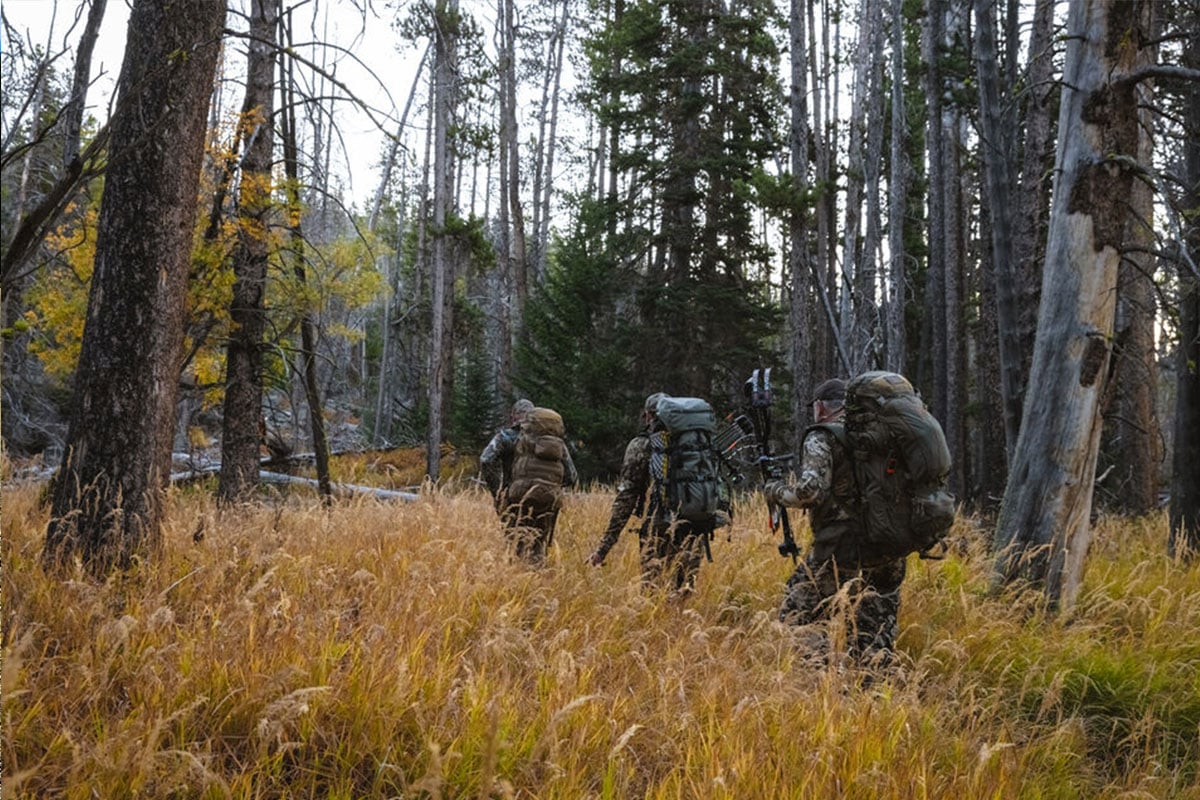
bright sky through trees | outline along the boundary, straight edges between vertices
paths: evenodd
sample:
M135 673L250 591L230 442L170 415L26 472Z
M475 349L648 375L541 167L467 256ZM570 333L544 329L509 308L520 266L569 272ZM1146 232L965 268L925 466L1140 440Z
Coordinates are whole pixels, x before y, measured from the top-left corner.
M347 90L370 108L370 114L346 98L338 103L335 112L341 140L334 143L334 174L344 181L347 199L362 208L372 198L377 186L381 153L386 137L380 127L392 134L407 94L424 43L406 43L391 25L392 11L371 5L365 18L355 4L335 1L305 5L296 12L295 39L301 54L333 75L345 88L322 92L344 97ZM0 0L4 19L32 48L39 48L58 57L57 69L69 74L87 10L83 0ZM106 119L122 61L129 10L126 0L110 0L96 45L92 68L93 83L89 92L86 114L98 120ZM229 39L226 57L226 90L220 106L223 113L234 114L240 106L240 79L245 67L244 50L235 39ZM239 31L246 29L244 18L239 12L243 0L230 0L229 28ZM327 40L333 47L323 52L316 48L301 45ZM8 131L10 120L4 119L4 133Z

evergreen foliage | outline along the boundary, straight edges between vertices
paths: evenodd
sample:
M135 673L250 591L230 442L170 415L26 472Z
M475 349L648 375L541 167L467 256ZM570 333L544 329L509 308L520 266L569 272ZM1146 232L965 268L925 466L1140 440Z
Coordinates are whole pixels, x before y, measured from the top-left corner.
M473 348L458 364L453 403L448 437L458 445L476 452L481 451L487 445L499 416L493 400L495 395L490 366L483 348Z
M575 459L582 480L600 475L608 477L619 468L624 447L634 428L645 392L654 390L636 381L634 363L637 326L628 319L629 287L638 277L624 264L618 253L600 246L596 226L603 226L611 210L602 204L585 203L575 230L555 250L544 284L527 305L524 334L515 351L516 366L515 385L540 405L552 407L562 415L571 441L584 441L587 447Z
M781 117L775 65L780 53L770 34L777 24L771 3L753 2L723 11L712 4L637 2L602 27L588 43L593 73L586 97L601 124L620 133L620 144L610 166L630 191L593 208L609 220L594 227L609 234L591 249L627 264L634 281L625 283L631 303L630 376L634 387L715 398L731 397L749 365L772 359L768 349L780 317L767 280L772 253L754 223L763 205L755 189L757 175L779 146L775 120Z

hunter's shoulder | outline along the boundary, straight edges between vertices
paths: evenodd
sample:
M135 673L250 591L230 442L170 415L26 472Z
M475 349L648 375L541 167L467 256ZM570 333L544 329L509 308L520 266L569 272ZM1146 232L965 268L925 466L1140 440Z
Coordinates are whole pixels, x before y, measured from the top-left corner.
M484 451L485 455L503 452L508 449L514 446L519 436L519 428L515 427L507 427L499 429L489 442Z
M823 423L809 427L803 441L803 450L805 454L828 456L838 444L841 432L833 427L836 423Z
M637 435L628 442L625 452L625 459L626 463L643 459L648 459L651 451L651 444L649 435L642 433Z

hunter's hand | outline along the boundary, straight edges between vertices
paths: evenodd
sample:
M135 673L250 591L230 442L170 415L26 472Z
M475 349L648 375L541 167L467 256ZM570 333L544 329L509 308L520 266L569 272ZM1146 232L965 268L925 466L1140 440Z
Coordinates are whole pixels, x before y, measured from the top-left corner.
M598 567L603 566L604 558L599 552L594 552L588 557L587 561L588 565Z
M773 480L764 484L762 491L765 499L768 503L775 504L781 503L783 495L789 488L786 482L781 480Z

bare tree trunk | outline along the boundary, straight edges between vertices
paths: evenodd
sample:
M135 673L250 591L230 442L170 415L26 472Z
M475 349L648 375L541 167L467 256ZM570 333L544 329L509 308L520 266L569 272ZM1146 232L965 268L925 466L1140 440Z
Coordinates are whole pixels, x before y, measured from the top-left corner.
M536 281L544 281L549 247L551 199L553 192L554 164L558 141L557 136L565 46L570 18L570 1L564 0L562 15L556 27L554 40L555 44L553 63L553 83L551 91L549 132L543 147L545 151L545 164L542 182L540 223L537 227L538 245L538 256L535 275Z
M888 215L889 223L889 268L887 301L885 367L894 372L904 372L906 358L905 311L907 273L904 234L904 222L908 209L908 195L912 170L905 153L905 146L908 135L904 89L905 85L903 0L892 0L891 10L892 32L891 72L892 76L892 101Z
M808 51L812 104L812 129L814 133L815 181L821 186L832 187L832 160L829 152L833 144L832 127L826 124L826 117L833 113L829 106L829 88L832 83L829 66L828 26L824 18L821 28L824 38L819 52L816 43L817 28L815 23L814 6L815 0L807 0L809 46ZM830 245L833 223L830 202L819 194L816 206L816 220L817 238L814 271L822 305L828 310L836 301L832 288L838 284L830 277L838 274L832 265L832 249ZM812 330L818 361L815 367L820 374L833 375L838 373L837 362L833 354L834 342L841 342L841 333L836 316L827 313L829 327L817 325ZM844 369L849 372L851 368L843 352ZM822 53L821 68L817 62L818 52ZM826 189L824 195L834 195L832 189Z
M917 382L922 389L930 392L928 402L934 415L943 421L946 417L945 377L942 367L946 361L947 344L943 337L945 326L945 285L946 197L950 188L946 179L944 159L943 86L940 66L943 37L944 0L926 0L925 50L927 119L929 252L921 330L922 357L917 367Z
M433 257L431 275L431 345L428 395L429 421L426 444L427 473L430 480L436 482L440 475L440 451L445 401L444 392L447 383L450 360L449 346L446 337L447 309L453 288L450 243L446 228L450 209L453 162L450 150L450 126L453 110L457 30L447 20L457 16L458 0L438 0L435 12L436 17L434 110L433 221Z
M1008 468L1005 444L1004 414L1002 410L1002 396L996 389L1001 371L998 341L1000 326L997 320L996 281L993 249L984 247L979 254L979 265L972 288L978 297L978 322L974 337L975 351L973 362L974 389L969 402L975 412L972 417L973 438L970 489L967 498L975 508L994 514L1003 495ZM984 241L991 239L990 225L991 217L986 192L983 192L979 232Z
M1068 609L1077 597L1091 536L1090 515L1101 422L1100 407L1108 378L1109 344L1113 331L1117 274L1127 213L1125 207L1136 167L1138 139L1137 93L1128 71L1138 62L1137 49L1149 36L1150 3L1119 0L1081 0L1070 7L1063 99L1060 114L1055 186L1036 343L1030 385L1037 388L1026 397L1021 430L995 536L997 579L1006 583L1022 577L1042 586L1051 606Z
M883 73L885 68L883 49L884 30L883 4L873 0L869 27L870 35L868 39L870 58L868 77L868 102L865 163L866 215L863 244L859 261L857 280L861 288L856 323L859 327L864 367L875 368L882 365L883 351L881 310L876 302L878 287L882 232L881 227L882 212L880 198L883 157L884 109Z
M524 215L520 192L520 160L519 137L516 116L516 32L513 16L513 0L503 0L503 37L504 47L501 56L501 147L508 149L508 202L511 222L510 253L515 291L515 306L512 324L513 336L519 335L523 322L529 291Z
M966 342L964 318L966 255L966 187L961 155L966 150L967 128L965 117L956 104L943 104L943 123L942 154L944 186L947 192L944 203L944 294L940 316L944 327L938 331L936 350L941 351L944 342L944 360L935 370L935 386L942 395L935 398L935 406L941 405L940 417L954 466L949 479L951 491L961 498L967 497L970 473L965 423L966 396ZM948 5L946 9L945 43L968 41L967 8ZM944 373L944 382L936 379L938 368ZM956 85L960 93L964 87Z
M607 186L606 199L614 207L614 213L609 214L608 234L611 239L617 235L619 216L615 211L619 200L619 185L617 163L621 151L620 146L621 132L619 122L613 120L607 132L608 137L607 158ZM610 65L612 84L616 85L622 73L623 67L621 56L617 48L613 48ZM616 30L622 23L625 7L625 0L613 0L612 26ZM610 102L618 102L618 90L614 87L609 94Z
M27 201L35 148L31 147L26 150L22 159L22 167L13 214L14 219L21 220L24 215L25 206ZM31 112L32 122L35 126L42 115L45 98L45 78L39 75L35 86L32 91ZM19 225L8 243L9 250L16 245L20 228Z
M517 305L512 247L512 229L510 213L510 178L509 159L514 155L507 142L507 90L508 72L501 68L497 90L496 115L499 132L497 154L498 205L496 231L497 274L499 294L496 304L497 329L495 379L498 390L505 398L512 394L512 373L514 348L517 341L517 328L514 322L514 312ZM497 0L496 38L501 44L501 53L507 53L506 37L511 33L504 29L505 9L510 0Z
M1114 367L1116 387L1115 468L1104 485L1115 494L1119 508L1130 514L1145 515L1157 510L1163 448L1161 431L1156 410L1156 400L1159 383L1155 339L1157 292L1154 281L1156 239L1153 224L1155 198L1152 187L1144 180L1134 180L1131 189L1123 257L1119 268ZM1153 163L1152 113L1153 85L1148 81L1139 85L1141 124L1139 128L1138 164L1149 165Z
M299 178L299 154L297 138L294 60L290 56L286 62L286 75L282 76L282 84L286 92L283 135L285 173L287 180L287 210L291 240L294 276L301 286L307 283L305 241L301 222L302 212ZM333 494L329 468L329 448L325 429L323 409L316 369L316 332L311 311L305 308L300 319L301 337L300 368L309 412L319 493L326 504L332 502ZM293 47L291 13L289 9L284 34L289 54Z
M63 152L63 165L68 168L80 152L80 138L87 93L90 82L91 62L94 48L104 16L107 0L92 0L86 23L76 50L73 80L70 99L63 110L64 141Z
M407 196L408 184L404 183L400 202L397 238L394 254L384 258L384 270L388 291L384 293L380 327L382 342L374 408L372 441L377 447L386 440L385 432L390 430L392 404L388 402L390 382L392 353L392 296L398 289L392 268L403 246L403 238L408 210ZM428 60L431 45L424 50L414 75L412 84L385 164L385 168L375 195L368 220L368 229L374 232L387 188L391 182L392 173L403 142L409 114Z
M549 121L550 90L555 70L555 61L557 30L554 30L546 46L546 55L544 59L540 97L537 115L537 132L532 164L531 206L532 210L531 227L533 239L529 246L530 267L533 273L533 282L536 283L543 255L543 242L541 238L543 192L548 192L549 186L544 174L546 160L547 132ZM552 19L557 19L557 5L552 5Z
M1024 82L1028 87L1023 117L1024 135L1020 178L1013 203L1016 210L1013 235L1013 254L1017 268L1018 323L1017 338L1020 369L1015 400L1023 409L1033 351L1042 281L1042 269L1049 204L1055 140L1052 114L1057 105L1059 85L1054 79L1054 0L1035 0L1035 10L1030 34L1029 61Z
M1195 468L1200 462L1200 269L1200 219L1189 219L1184 241L1179 242L1178 269L1180 302L1177 366L1173 470L1169 511L1170 523L1169 554L1189 560L1200 556L1200 469ZM1181 207L1189 209L1200 208L1200 82L1191 82L1184 106L1185 129L1192 134L1185 139L1184 165L1186 190ZM1183 67L1200 70L1200 15L1194 12L1189 16L1190 32L1183 53Z
M372 203L371 210L368 220L368 229L374 231L383 200L388 187L399 151L403 145L408 116L428 59L430 47L427 46L417 66L406 102L399 121L396 134L391 144L383 173Z
M876 107L871 96L874 51L872 45L878 19L875 1L862 0L859 14L860 24L855 63L851 117L848 124L848 149L846 173L845 214L843 257L845 286L842 294L843 332L849 341L852 374L865 371L869 364L868 353L874 304L872 274L865 269L865 262L875 254L867 254L861 234L867 169L865 141L871 121L867 119L868 112ZM877 160L873 168L879 169Z
M812 317L813 267L808 238L808 208L797 200L789 218L788 254L791 291L789 310L789 339L787 352L794 385L790 412L796 434L792 443L793 452L799 452L800 433L806 426L810 405L806 398L811 398L816 385L813 373L811 332L814 327ZM806 89L807 85L806 18L803 0L791 0L789 20L790 50L790 129L789 146L794 198L805 196L808 186L809 150L808 144L810 132Z
M995 279L996 315L1000 369L1000 383L1007 459L1011 460L1020 424L1021 387L1023 383L1017 296L1018 283L1012 248L1013 225L1012 188L1013 177L1010 168L1014 155L1014 132L1011 125L1006 126L1000 100L1000 80L995 37L995 8L998 0L976 0L976 63L979 82L980 121L983 134L981 146L985 169L985 181L991 225L992 267ZM1016 42L1009 42L1010 48L1015 48Z
M266 317L264 298L267 277L273 190L272 171L274 151L274 73L279 0L253 0L250 11L246 92L237 136L245 145L238 210L238 238L231 258L235 280L230 312L232 325L227 348L221 467L218 495L223 502L237 502L257 484L262 427L263 364Z
M162 496L169 477L182 351L187 279L209 100L225 14L224 4L207 0L178 0L168 12L155 0L138 0L131 10L125 54L118 85L120 101L112 121L112 145L123 156L110 166L101 205L94 268L64 462L54 482L52 507L43 556L46 567L63 566L77 554L96 575L128 566L138 557L153 555L161 545Z

